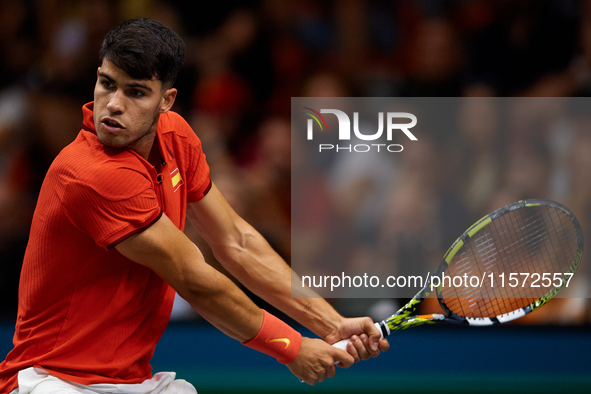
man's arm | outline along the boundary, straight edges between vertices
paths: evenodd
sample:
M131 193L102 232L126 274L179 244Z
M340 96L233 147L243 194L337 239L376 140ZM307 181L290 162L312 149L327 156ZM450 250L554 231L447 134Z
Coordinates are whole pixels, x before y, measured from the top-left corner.
M379 341L380 334L370 318L345 319L329 304L314 293L304 294L299 298L291 298L291 269L258 232L238 215L229 205L214 184L208 194L201 200L188 205L187 213L198 232L211 247L217 259L232 275L253 292L290 316L330 343L334 343L342 339L352 337L353 344L348 349L358 362L359 358L365 359L378 354L379 350L388 350L388 344L386 340Z
M263 324L263 311L254 304L232 281L206 263L199 249L170 220L165 214L160 219L143 231L128 238L115 247L121 254L135 262L145 266L153 271L169 284L203 317L227 335L242 342L250 340L258 334ZM335 375L334 363L339 362L349 367L354 361L353 357L339 349L335 349L319 339L302 338L300 351L294 361L288 364L291 371L302 380L312 384Z
M143 231L128 238L115 247L119 252L133 261L149 268L167 282L207 320L227 335L242 342L254 337L261 326L263 317L262 311L253 303L225 276L206 263L199 249L163 214L158 221Z

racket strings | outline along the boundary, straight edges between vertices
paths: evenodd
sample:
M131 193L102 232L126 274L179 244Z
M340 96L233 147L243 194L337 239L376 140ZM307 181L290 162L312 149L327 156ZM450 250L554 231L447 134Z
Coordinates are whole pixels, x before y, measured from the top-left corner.
M577 231L569 216L563 211L552 206L539 206L513 210L497 218L473 236L456 254L445 272L446 276L469 278L474 276L479 279L460 286L443 284L441 297L447 309L458 315L468 317L494 317L523 308L546 294L554 285L554 273L561 274L568 270L574 258L577 246ZM542 280L544 273L552 280Z

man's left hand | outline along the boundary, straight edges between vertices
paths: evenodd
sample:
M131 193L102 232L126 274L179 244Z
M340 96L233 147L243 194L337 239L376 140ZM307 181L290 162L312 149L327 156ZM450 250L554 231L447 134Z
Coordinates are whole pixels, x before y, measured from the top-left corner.
M325 341L331 344L333 344L343 339L350 339L351 341L347 346L346 350L353 356L356 362L369 359L371 357L377 357L381 351L387 351L389 348L389 343L385 338L381 338L381 334L378 328L376 328L371 318L366 317L360 318L343 318L335 331L326 336Z

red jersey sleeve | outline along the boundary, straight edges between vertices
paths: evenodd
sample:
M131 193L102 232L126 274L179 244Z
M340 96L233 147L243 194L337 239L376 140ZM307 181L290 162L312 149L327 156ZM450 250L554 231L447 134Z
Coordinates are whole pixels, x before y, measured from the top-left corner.
M186 146L189 150L186 154L188 161L186 170L187 180L187 202L191 203L199 200L205 196L212 186L212 182L210 176L210 169L206 160L206 156L203 151L201 141L187 122L179 116L178 118L181 123L179 126L183 129L183 135L186 136Z
M130 170L120 169L94 179L91 184L77 180L68 183L64 199L65 211L68 218L77 229L93 239L98 246L109 249L133 234L141 231L156 221L161 215L161 210L158 204L157 197L150 181L141 174ZM109 181L105 182L108 177Z

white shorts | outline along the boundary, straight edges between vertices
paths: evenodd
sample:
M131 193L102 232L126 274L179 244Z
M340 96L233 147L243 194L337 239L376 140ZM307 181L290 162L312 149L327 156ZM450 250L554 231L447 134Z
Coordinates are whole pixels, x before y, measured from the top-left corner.
M162 394L197 394L196 390L191 384L186 381L181 379L175 380L176 373L172 372L161 372L154 375L153 378L137 384L102 384L84 385L60 379L50 374L46 371L40 368L31 367L19 372L18 379L19 387L9 394Z

